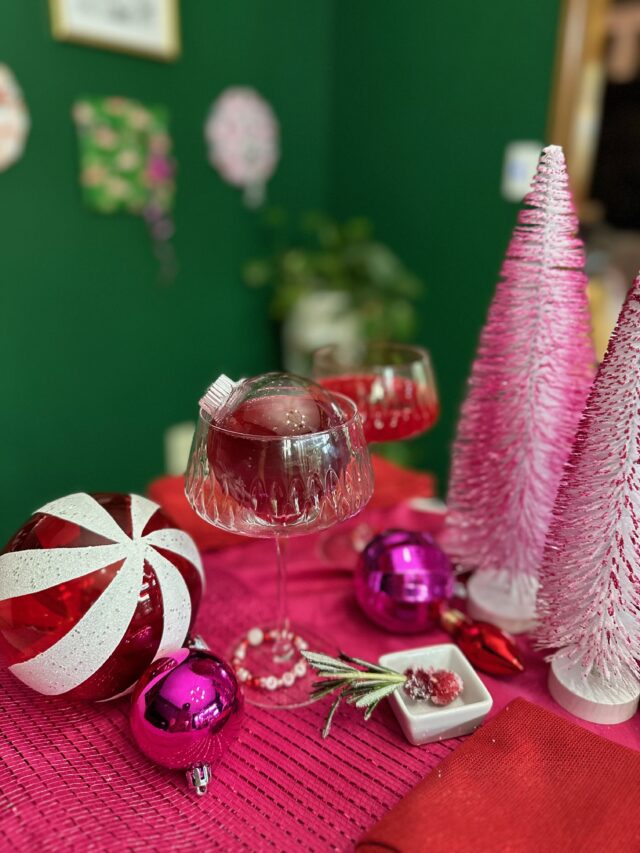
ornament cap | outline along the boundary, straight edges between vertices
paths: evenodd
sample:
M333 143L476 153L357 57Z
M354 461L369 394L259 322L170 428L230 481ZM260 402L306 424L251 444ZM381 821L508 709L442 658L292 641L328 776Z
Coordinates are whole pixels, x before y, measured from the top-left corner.
M204 396L200 399L199 404L201 408L213 418L218 414L220 410L226 403L233 392L244 380L235 382L222 373L208 388Z
M471 623L471 620L461 611L454 608L449 608L444 604L439 611L440 624L443 629L451 635L456 635L459 631L460 627L466 623Z
M186 774L190 790L194 790L198 797L206 794L212 777L211 767L207 764L200 764L189 769Z

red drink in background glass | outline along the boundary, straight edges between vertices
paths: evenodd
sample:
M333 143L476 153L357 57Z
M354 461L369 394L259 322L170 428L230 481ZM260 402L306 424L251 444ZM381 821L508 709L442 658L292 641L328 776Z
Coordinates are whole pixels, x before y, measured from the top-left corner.
M369 444L398 441L424 434L433 427L439 416L438 392L429 352L422 347L390 342L363 341L322 347L314 352L312 369L314 380L333 393L340 393L352 400L358 409L365 438ZM325 537L321 548L327 558L341 565L351 565L359 548L358 540L361 536L352 531ZM374 532L369 527L367 536Z
M313 378L328 390L341 393L355 402L362 421L366 440L371 443L403 440L425 433L433 427L439 416L438 395L429 352L421 347L402 344L370 341L346 346L327 346L315 351L313 358Z
M386 376L377 374L347 374L319 378L319 382L329 391L342 393L352 399L357 405L363 425L365 436L369 443L402 440L424 433L433 427L439 417L439 406L437 398L429 388L420 387L414 380L400 376Z

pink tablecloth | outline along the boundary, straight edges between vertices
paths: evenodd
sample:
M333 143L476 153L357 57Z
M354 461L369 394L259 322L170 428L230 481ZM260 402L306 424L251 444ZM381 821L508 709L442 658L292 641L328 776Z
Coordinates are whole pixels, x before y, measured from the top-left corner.
M212 791L200 801L187 792L180 775L164 771L147 762L132 745L128 729L126 699L103 707L75 705L34 695L5 672L0 673L0 850L112 850L125 851L223 850L351 850L354 841L460 742L456 740L413 748L404 739L389 708L384 706L365 727L359 714L347 708L336 715L332 737L323 743L318 734L326 709L325 702L294 711L268 712L249 707L243 733L218 769ZM315 536L290 542L290 597L293 616L353 654L374 659L383 652L442 641L446 636L438 634L398 638L379 631L364 618L352 597L351 571L330 566L322 557ZM206 556L208 589L197 627L215 651L224 651L238 631L271 616L274 575L272 544L258 541ZM496 712L517 695L561 713L545 691L546 672L539 656L527 651L527 672L508 682L485 677ZM618 727L584 726L611 739L640 750L640 723L638 717ZM374 513L370 520L374 527L408 522L404 511Z

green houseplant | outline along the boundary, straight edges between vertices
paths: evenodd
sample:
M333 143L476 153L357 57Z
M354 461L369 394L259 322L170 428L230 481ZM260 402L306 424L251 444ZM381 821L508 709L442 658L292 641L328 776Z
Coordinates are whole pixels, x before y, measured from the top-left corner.
M271 208L265 213L264 221L269 233L272 250L268 255L246 262L243 272L246 283L253 287L270 287L272 291L271 312L274 319L283 324L283 359L287 368L303 373L308 352L326 343L337 343L349 336L363 339L404 341L412 339L416 330L416 303L423 290L423 282L408 269L389 247L375 238L372 222L361 217L339 222L321 213L307 213L294 220L281 208Z

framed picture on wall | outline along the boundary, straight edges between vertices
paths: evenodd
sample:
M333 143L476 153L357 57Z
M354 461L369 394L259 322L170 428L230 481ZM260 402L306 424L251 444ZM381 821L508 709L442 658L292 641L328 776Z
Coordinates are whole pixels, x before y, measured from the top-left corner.
M178 0L49 0L53 37L59 40L75 42L106 49L126 52L168 61L176 58L180 52L179 11Z

